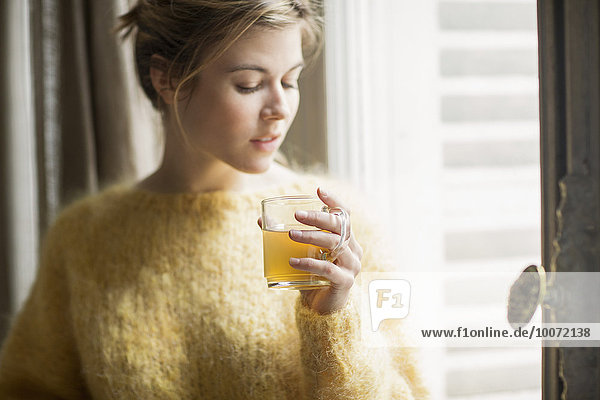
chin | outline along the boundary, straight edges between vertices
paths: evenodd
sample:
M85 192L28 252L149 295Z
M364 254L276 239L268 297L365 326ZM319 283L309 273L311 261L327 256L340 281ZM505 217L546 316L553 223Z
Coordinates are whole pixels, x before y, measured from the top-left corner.
M268 160L262 160L258 162L249 165L245 165L237 169L245 173L252 174L261 174L267 172L270 168L273 163L273 159L269 158Z

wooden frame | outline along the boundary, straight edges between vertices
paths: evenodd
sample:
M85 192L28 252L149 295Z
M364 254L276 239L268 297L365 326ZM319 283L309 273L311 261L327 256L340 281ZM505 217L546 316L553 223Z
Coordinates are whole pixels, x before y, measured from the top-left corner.
M599 62L600 44L600 6L597 0L538 0L541 145L542 191L543 263L549 271L600 272L600 66ZM577 348L556 348L544 347L543 352L543 400L572 400L598 399L600 395L600 349L595 347ZM553 311L564 317L567 310L558 309ZM580 303L572 306L589 308L591 304ZM544 320L548 320L550 311L545 311Z

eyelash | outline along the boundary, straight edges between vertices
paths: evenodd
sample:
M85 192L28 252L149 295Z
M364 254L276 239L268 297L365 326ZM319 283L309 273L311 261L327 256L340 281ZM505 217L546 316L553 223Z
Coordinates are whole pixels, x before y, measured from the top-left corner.
M243 86L238 86L238 88L241 93L248 94L253 93L257 91L261 88L261 85L258 85L258 86L250 88L242 87ZM283 83L284 88L295 89L298 87L291 85Z

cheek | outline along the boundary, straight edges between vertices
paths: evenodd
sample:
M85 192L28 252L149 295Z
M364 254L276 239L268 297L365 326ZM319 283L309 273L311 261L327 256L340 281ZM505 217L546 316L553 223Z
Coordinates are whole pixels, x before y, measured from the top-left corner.
M235 96L219 104L217 109L214 109L215 116L221 119L221 123L233 128L238 127L246 127L249 125L254 125L260 110L255 102L250 101L243 99L235 98Z
M214 131L225 127L229 127L246 124L250 121L249 119L255 112L252 102L247 101L234 93L229 93L226 88L222 90L214 90L203 96L198 96L189 109L190 118L197 128L202 127L208 130Z

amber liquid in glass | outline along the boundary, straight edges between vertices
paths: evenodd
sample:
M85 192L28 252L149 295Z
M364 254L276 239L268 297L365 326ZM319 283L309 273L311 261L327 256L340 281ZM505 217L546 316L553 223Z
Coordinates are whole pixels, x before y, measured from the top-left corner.
M263 230L264 272L269 287L288 288L292 289L320 287L329 284L327 280L319 276L300 270L294 268L289 265L289 260L291 257L300 258L320 258L321 250L318 246L295 242L291 239L288 231L273 231Z

